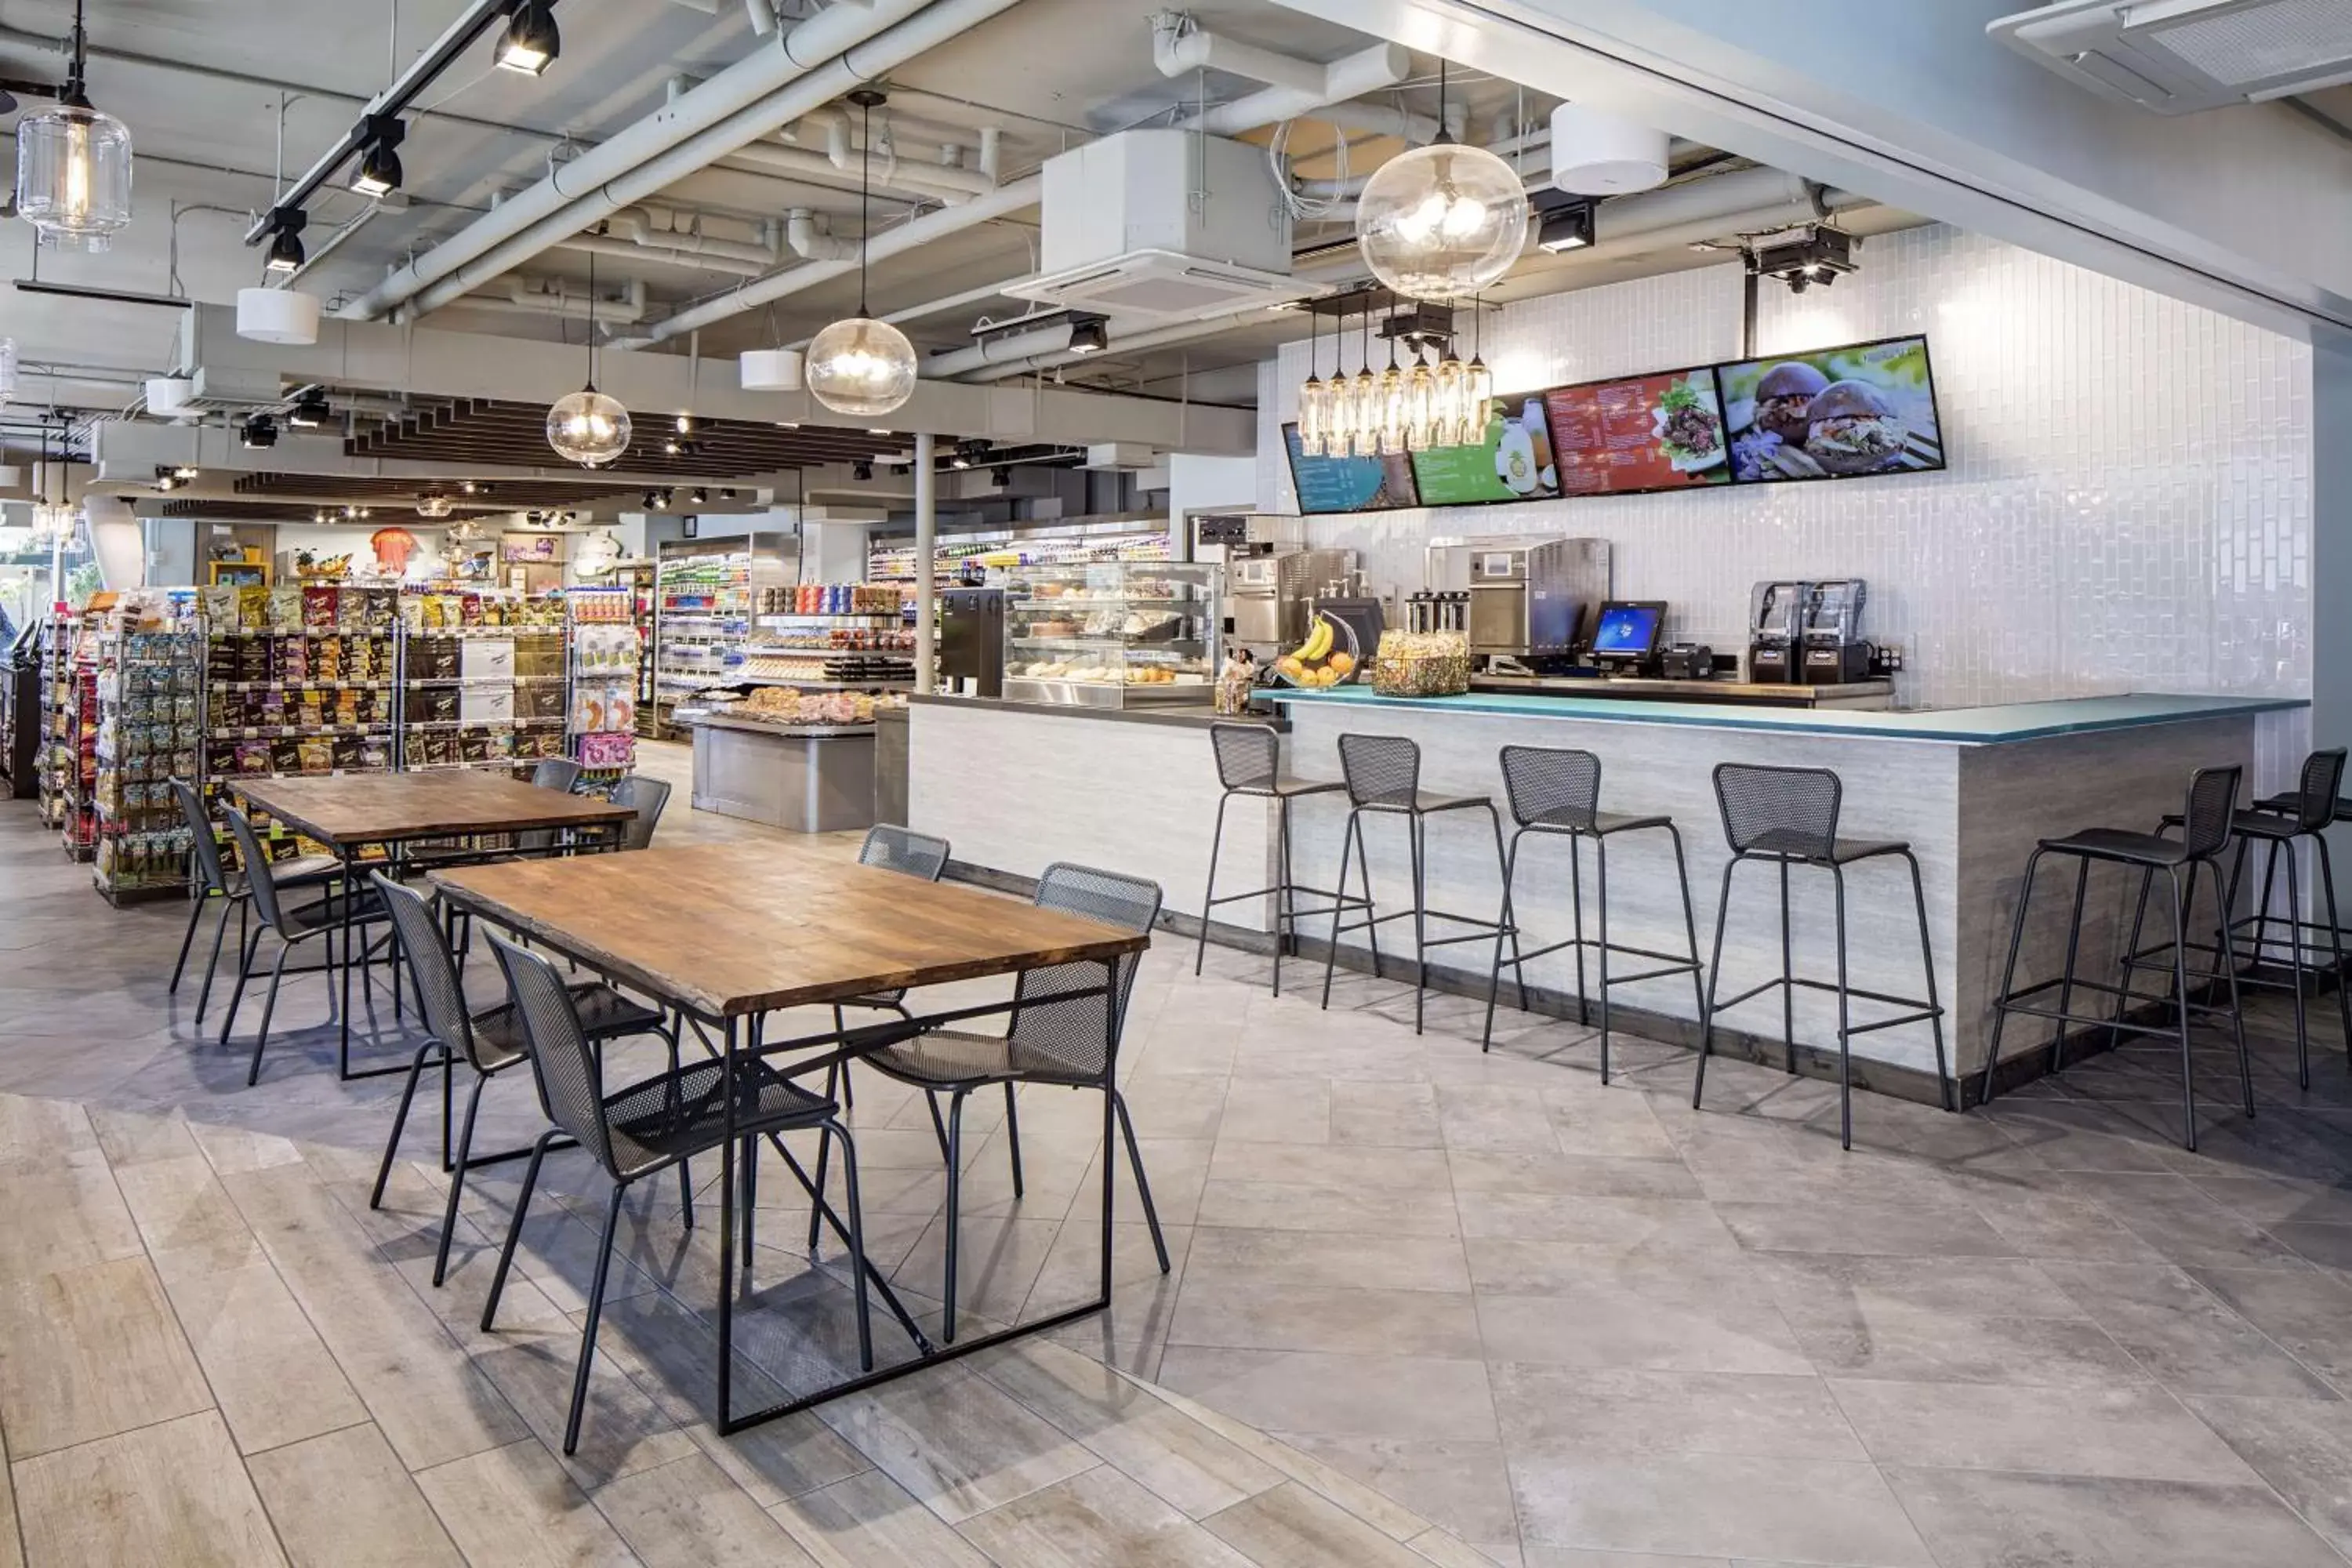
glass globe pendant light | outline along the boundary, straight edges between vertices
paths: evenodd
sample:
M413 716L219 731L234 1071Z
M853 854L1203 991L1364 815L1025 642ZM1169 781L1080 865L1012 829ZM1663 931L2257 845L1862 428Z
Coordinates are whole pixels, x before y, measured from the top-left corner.
M887 100L885 95L868 88L849 94L849 100L864 111L864 145L861 155L861 231L859 244L860 301L856 316L829 324L812 341L805 354L804 385L819 403L836 413L868 419L889 414L903 405L914 393L919 365L911 342L895 325L871 318L866 299L868 232L870 228L871 114L874 107Z
M1434 142L1393 157L1374 172L1360 195L1356 224L1360 251L1381 285L1412 299L1448 301L1481 290L1502 278L1517 260L1526 241L1528 209L1525 186L1507 163L1488 150L1456 143L1444 127L1445 67L1441 61L1439 132Z
M549 410L546 422L547 438L551 448L567 460L594 469L624 457L632 440L632 421L621 402L599 391L595 385L594 253L589 252L587 344L589 355L589 376L583 389L557 400Z
M20 215L36 226L39 244L102 252L109 249L112 235L131 221L133 142L124 122L91 106L86 94L84 35L81 0L77 0L69 73L57 106L20 119L17 128L16 205Z

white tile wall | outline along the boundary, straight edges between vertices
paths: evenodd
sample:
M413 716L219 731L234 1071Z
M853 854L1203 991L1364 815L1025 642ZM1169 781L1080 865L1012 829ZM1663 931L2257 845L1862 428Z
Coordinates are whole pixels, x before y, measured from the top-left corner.
M1769 283L1761 295L1759 349L1767 353L1912 332L1929 335L1950 468L1943 474L1318 520L1314 542L1359 549L1375 583L1415 583L1431 536L1529 532L1604 537L1613 542L1619 593L1673 603L1678 637L1739 647L1749 584L1767 577L1863 575L1871 583L1866 633L1905 650L1904 704L1954 706L2133 689L2309 694L2313 461L2310 350L2301 343L2036 254L1939 226L1870 239L1857 274L1800 297ZM1738 357L1740 270L1727 265L1548 297L1489 315L1483 349L1505 391ZM1307 364L1303 342L1261 370L1260 501L1269 510L1296 510L1279 436ZM2263 726L2263 787L2285 782L2308 739L2301 714Z

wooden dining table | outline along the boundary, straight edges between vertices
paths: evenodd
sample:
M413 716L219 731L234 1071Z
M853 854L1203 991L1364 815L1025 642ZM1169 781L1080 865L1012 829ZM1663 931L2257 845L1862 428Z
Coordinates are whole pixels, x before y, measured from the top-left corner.
M440 839L564 829L574 847L592 847L601 840L615 841L636 813L608 801L545 788L507 775L454 768L442 771L227 780L226 786L253 807L320 843L341 863L343 920L341 936L338 1071L344 1081L407 1071L404 1062L355 1071L351 1068L351 958L360 868L365 851L378 849L395 860L406 847Z
M915 1344L917 1356L740 1415L730 1409L737 1186L732 1074L745 1058L791 1056L781 1069L803 1076L931 1030L1011 1010L1009 1002L971 1006L769 1041L767 1017L783 1009L845 1004L896 987L919 988L1067 963L1101 963L1105 995L1118 995L1121 973L1149 946L1150 935L986 893L856 864L750 853L740 845L710 845L559 860L514 861L436 871L431 879L454 908L635 988L713 1029L729 1074L722 1159L717 1425L726 1434L1015 1338L1045 1331L1108 1309L1111 1298L1114 1159L1102 1159L1101 1279L1097 1300L982 1337L934 1346L869 1261L866 1274ZM777 1147L838 1237L849 1234L796 1159L777 1140ZM1107 1007L1108 1047L1115 1059L1120 1010ZM1105 1096L1104 1150L1115 1149L1112 1104Z

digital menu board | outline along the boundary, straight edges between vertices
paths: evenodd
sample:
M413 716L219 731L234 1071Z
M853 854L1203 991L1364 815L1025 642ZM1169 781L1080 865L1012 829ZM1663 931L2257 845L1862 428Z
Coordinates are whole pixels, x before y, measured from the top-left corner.
M1722 405L1713 367L1591 383L1554 389L1544 395L1559 493L1566 496L1633 493L1726 483L1729 476Z
M1534 396L1524 399L1507 398L1496 402L1482 444L1425 449L1411 455L1421 505L1444 506L1553 499L1559 495L1542 398Z
M1906 337L1723 365L1720 375L1731 441L1733 475L1741 482L1775 482L1895 472L1940 470L1946 467L1932 374L1925 337Z
M1413 508L1420 504L1412 464L1404 454L1387 457L1308 457L1304 453L1296 424L1286 424L1283 431L1300 513L1309 515Z

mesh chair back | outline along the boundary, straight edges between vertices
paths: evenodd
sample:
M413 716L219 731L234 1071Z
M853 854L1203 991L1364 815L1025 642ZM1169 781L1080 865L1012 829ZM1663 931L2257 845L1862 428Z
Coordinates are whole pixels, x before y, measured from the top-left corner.
M1344 778L1352 804L1358 806L1377 805L1411 807L1417 799L1420 749L1415 742L1402 737L1342 734L1338 741Z
M1595 754L1580 750L1508 745L1501 751L1501 764L1509 807L1518 826L1592 826L1598 805L1602 764Z
M422 1003L427 1034L479 1068L470 1021L459 975L439 925L423 894L392 880L380 871L371 873L369 880L387 908Z
M198 792L187 783L174 778L169 783L192 836L194 867L199 889L202 892L227 894L226 875L212 821Z
M604 1111L600 1068L562 976L548 959L489 932L488 936L508 981L511 998L524 1032L542 1110L550 1121L577 1142L618 1180Z
M2303 766L2295 812L2298 826L2306 832L2321 831L2332 824L2347 763L2347 749L2338 748L2311 752Z
M1842 782L1832 770L1727 763L1718 764L1714 771L1714 782L1727 842L1735 854L1756 852L1823 860L1833 853L1842 802Z
M530 782L537 787L564 794L572 792L583 771L580 763L569 758L547 758L537 762ZM521 832L515 838L516 847L522 852L543 852L555 847L558 836L554 830L540 829Z
M940 879L950 855L950 841L892 825L877 825L869 829L860 851L859 863L935 882Z
M1133 955L1121 963L1116 998L1101 995L1103 971L1099 963L1083 962L1024 972L1019 979L1008 1037L1026 1051L1046 1058L1075 1078L1109 1079L1115 1062L1106 1027L1106 1005L1115 1002L1114 1027L1121 1027L1140 963ZM1041 875L1034 900L1035 907L1063 910L1130 931L1148 932L1155 922L1164 895L1157 883L1119 874L1057 862ZM1057 999L1087 989L1097 994Z
M245 815L230 807L223 813L236 840L254 916L264 927L284 932L283 910L268 860L254 826Z
M2242 766L2233 765L2200 769L2192 775L2183 815L2183 843L2186 853L2192 858L2209 858L2221 851L2231 837L2242 772Z
M1279 766L1279 736L1266 725L1216 721L1209 728L1221 785L1227 791L1270 791L1277 782Z
M620 779L609 796L614 805L633 808L637 815L625 825L621 848L635 851L648 847L671 792L670 784L634 774Z

